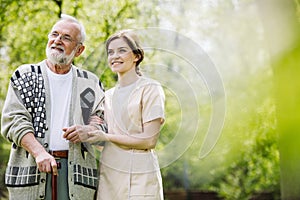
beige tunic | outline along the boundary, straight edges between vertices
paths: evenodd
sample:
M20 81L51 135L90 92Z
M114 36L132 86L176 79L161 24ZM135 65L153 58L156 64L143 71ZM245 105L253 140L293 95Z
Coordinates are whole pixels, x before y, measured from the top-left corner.
M125 150L114 144L107 142L101 155L100 176L99 189L97 199L104 200L124 200L128 199L133 200L145 199L150 200L159 200L163 199L163 192L161 175L157 157L154 150L139 150L133 149ZM143 124L152 120L160 118L163 124L164 118L164 93L160 84L152 79L140 77L138 81L128 86L119 88L118 86L107 91L105 99L105 117L108 124L108 130L109 134L129 134L133 136L143 131Z

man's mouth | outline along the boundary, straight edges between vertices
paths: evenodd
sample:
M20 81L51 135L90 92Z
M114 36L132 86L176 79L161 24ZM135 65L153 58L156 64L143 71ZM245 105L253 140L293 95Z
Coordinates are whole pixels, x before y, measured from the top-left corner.
M63 51L64 53L64 51L63 47L55 46L51 46L51 47L52 50L56 50L62 53Z

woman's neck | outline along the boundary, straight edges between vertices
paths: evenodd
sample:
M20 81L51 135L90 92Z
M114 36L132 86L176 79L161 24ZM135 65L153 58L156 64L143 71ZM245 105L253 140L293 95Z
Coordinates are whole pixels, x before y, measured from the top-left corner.
M118 73L118 82L120 87L123 87L129 85L133 83L139 79L139 77L134 70L133 71L129 71L126 73L122 74Z

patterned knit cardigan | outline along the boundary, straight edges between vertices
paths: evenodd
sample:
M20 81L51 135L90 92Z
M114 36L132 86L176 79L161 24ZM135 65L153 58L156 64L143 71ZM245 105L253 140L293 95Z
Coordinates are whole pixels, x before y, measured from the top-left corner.
M1 133L12 145L10 156L5 176L5 182L8 188L10 199L44 199L45 195L46 177L46 173L39 172L34 158L20 146L20 142L23 136L29 132L33 132L36 138L44 147L48 152L49 136L51 131L49 127L51 116L49 86L45 60L37 64L22 65L12 75L5 103L2 111L1 128ZM103 108L104 92L100 82L96 75L72 65L73 80L72 93L72 97L69 114L69 124L87 124L90 116L96 114L103 117ZM84 143L74 144L69 142L68 173L69 193L70 199L74 199L78 200L85 199L87 200L92 199L97 188L98 178L97 161L90 145Z

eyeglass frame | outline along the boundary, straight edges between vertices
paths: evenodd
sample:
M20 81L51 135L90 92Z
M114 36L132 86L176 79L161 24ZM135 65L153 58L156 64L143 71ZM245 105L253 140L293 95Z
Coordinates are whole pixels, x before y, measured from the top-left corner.
M58 38L60 39L58 40L62 40L61 41L69 43L76 42L75 38L74 40L70 35L65 34L61 34L55 31L48 34L48 39L50 40L54 40ZM77 42L77 44L82 44L82 42Z

